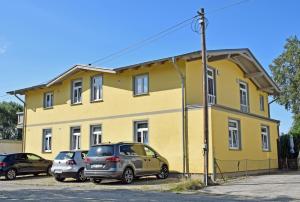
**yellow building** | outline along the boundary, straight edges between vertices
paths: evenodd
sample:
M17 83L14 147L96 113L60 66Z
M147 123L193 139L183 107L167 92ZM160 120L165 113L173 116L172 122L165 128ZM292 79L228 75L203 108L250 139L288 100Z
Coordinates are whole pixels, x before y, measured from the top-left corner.
M25 111L24 147L26 152L32 152L52 160L61 150L76 149L88 149L91 145L103 142L136 141L148 144L154 148L169 161L171 171L195 173L203 173L203 71L200 51L113 69L106 69L85 65L76 65L47 83L13 91L7 93L25 95L26 106ZM253 55L249 49L208 50L208 73L209 127L209 172L231 172L242 171L247 163L247 170L265 169L268 167L277 168L277 145L279 121L271 119L269 115L268 95L278 93L279 89ZM267 164L258 162L268 162Z

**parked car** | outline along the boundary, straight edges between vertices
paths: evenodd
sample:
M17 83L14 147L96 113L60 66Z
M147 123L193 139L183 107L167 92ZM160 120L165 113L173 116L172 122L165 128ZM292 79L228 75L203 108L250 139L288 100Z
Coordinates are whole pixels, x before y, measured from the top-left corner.
M0 154L0 176L4 176L8 180L13 180L15 179L17 175L23 175L32 174L37 175L41 173L45 173L49 175L50 175L50 170L52 163L52 161L44 159L41 157L37 155L30 153L14 153L10 154Z
M53 162L52 166L51 171L53 175L57 181L64 181L66 177L67 178L73 178L80 182L86 181L87 178L84 175L85 162L84 161L88 152L89 151L63 151L58 154Z
M134 178L138 178L144 176L156 175L158 179L163 179L167 178L169 174L168 161L149 146L144 144L138 143L125 143L121 142L114 144L102 144L91 147L88 153L86 160L86 166L84 172L85 176L91 179L95 183L100 183L102 179L108 178L113 179L120 179L123 183L128 184L132 182Z

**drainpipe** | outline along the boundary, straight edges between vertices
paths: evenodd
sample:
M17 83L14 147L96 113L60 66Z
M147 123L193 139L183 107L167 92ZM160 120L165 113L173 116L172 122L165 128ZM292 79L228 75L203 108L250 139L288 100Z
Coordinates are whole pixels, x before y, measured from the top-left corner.
M23 104L23 111L24 109L23 116L23 130L22 145L22 151L25 152L25 146L26 134L25 136L26 132L26 122L27 118L25 117L27 117L26 108L26 102L19 97L15 92L15 90L13 94L20 102L24 103Z
M176 62L176 58L174 57L172 57L172 63L178 74L180 78L181 84L181 88L182 98L181 103L182 101L182 129L183 153L183 174L185 177L188 172L189 174L189 167L187 158L188 154L188 147L187 142L188 142L186 134L186 90L185 81L185 77L183 73L180 69Z
M274 102L278 100L280 98L276 98L274 99L268 103L268 118L270 118L270 105Z

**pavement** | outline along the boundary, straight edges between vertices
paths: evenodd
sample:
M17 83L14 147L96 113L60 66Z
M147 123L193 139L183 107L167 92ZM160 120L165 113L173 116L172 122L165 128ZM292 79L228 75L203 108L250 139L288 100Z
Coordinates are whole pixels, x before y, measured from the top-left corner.
M175 193L168 191L173 187L180 183L179 179L171 178L164 180L157 180L154 178L144 178L137 180L131 185L124 185L117 181L105 181L99 185L88 182L83 183L79 183L73 180L69 180L63 183L57 182L51 177L44 176L34 177L31 176L19 177L14 181L7 181L0 178L0 201L16 201L20 200L29 201L110 201L164 201L168 202L187 201L300 201L300 171L292 172L269 175L253 176L246 179L240 178L227 182L221 185L208 187L198 191L181 193Z

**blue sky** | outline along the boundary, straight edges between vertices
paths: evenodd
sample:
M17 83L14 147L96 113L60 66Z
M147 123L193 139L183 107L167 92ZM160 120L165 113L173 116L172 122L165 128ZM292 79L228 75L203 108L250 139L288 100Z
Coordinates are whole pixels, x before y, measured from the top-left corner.
M0 0L0 68L1 72L0 93L0 101L16 99L4 95L7 91L37 84L47 81L75 64L86 64L154 34L170 26L195 15L197 10L203 6L206 10L209 23L207 30L207 49L236 48L250 48L269 73L268 65L282 52L285 39L291 35L300 35L300 16L299 12L300 1L294 0L281 1L249 0L238 5L221 10L214 10L238 2L238 0L153 0L149 1L133 0L128 1L116 0L90 0L86 1L82 0L73 1L69 0L60 1L56 0L26 0L22 1L16 0ZM183 53L200 49L199 35L191 31L190 25L139 49L123 56L107 62L96 65L106 67L116 67L139 62ZM272 117L281 121L281 131L287 132L292 123L292 115L277 104L272 104L271 111Z

